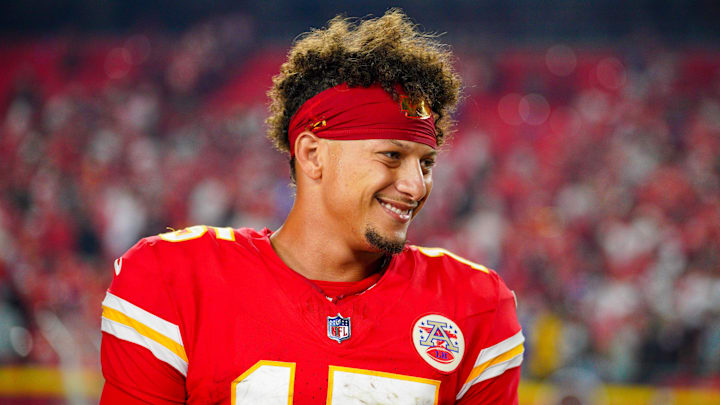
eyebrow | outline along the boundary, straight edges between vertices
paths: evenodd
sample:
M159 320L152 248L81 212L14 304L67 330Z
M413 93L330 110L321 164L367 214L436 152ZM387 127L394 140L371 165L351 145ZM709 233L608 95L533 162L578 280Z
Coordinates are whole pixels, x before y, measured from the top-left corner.
M399 147L404 149L408 149L409 147L405 144L404 144L397 140L391 139L388 141Z
M406 144L400 142L400 141L393 139L389 139L388 141L397 146L405 150L409 149L410 147ZM427 156L436 157L438 153L437 151L433 149L430 153L429 151L425 156Z

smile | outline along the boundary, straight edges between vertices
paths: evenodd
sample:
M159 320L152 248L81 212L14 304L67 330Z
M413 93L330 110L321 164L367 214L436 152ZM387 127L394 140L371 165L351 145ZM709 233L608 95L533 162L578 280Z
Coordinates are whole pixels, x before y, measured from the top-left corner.
M397 220L401 222L408 222L411 218L413 209L411 208L398 207L398 206L392 204L378 199L378 201L383 208L392 216Z

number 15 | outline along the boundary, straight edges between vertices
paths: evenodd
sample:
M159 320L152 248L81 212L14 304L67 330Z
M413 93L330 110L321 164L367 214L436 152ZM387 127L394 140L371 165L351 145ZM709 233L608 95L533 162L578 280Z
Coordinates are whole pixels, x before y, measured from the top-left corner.
M384 372L336 366L329 366L327 405L342 405L376 403L399 405L412 404L437 405L440 381ZM293 401L293 392L295 372L295 363L260 360L231 383L231 405L251 404L274 405L291 405Z

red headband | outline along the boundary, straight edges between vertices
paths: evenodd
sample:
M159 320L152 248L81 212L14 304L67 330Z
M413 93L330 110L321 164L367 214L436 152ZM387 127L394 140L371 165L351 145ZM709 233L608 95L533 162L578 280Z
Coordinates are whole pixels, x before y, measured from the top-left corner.
M436 148L435 126L433 114L426 102L412 103L409 98L398 85L396 89L401 99L397 101L378 84L368 87L350 87L344 83L319 93L304 103L291 119L289 126L289 140L291 156L294 156L294 145L297 138L303 131L311 131L320 138L342 140L383 139L393 139L415 141Z

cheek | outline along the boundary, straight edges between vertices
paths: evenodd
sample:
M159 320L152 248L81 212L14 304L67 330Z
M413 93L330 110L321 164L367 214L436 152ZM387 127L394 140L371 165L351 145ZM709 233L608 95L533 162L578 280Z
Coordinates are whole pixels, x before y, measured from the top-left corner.
M415 216L423 208L428 199L432 189L433 185L432 177L428 176L425 180L425 184L426 192L425 198L420 202L419 208L415 211Z
M352 166L339 163L328 177L324 185L326 198L333 206L332 208L338 211L344 211L352 207L353 208L360 202L361 196L364 186L362 173Z
M357 199L358 197L357 193L363 188L363 173L356 168L349 166L345 166L342 171L339 171L334 184L336 188L334 191L340 199Z
M426 193L425 200L428 198L432 190L433 186L433 181L432 176L430 173L425 179L425 183Z
M323 185L327 193L332 196L334 190L339 194L352 184L352 180L351 179L354 175L351 165L346 164L344 160L339 158L336 154L332 157L327 164Z

